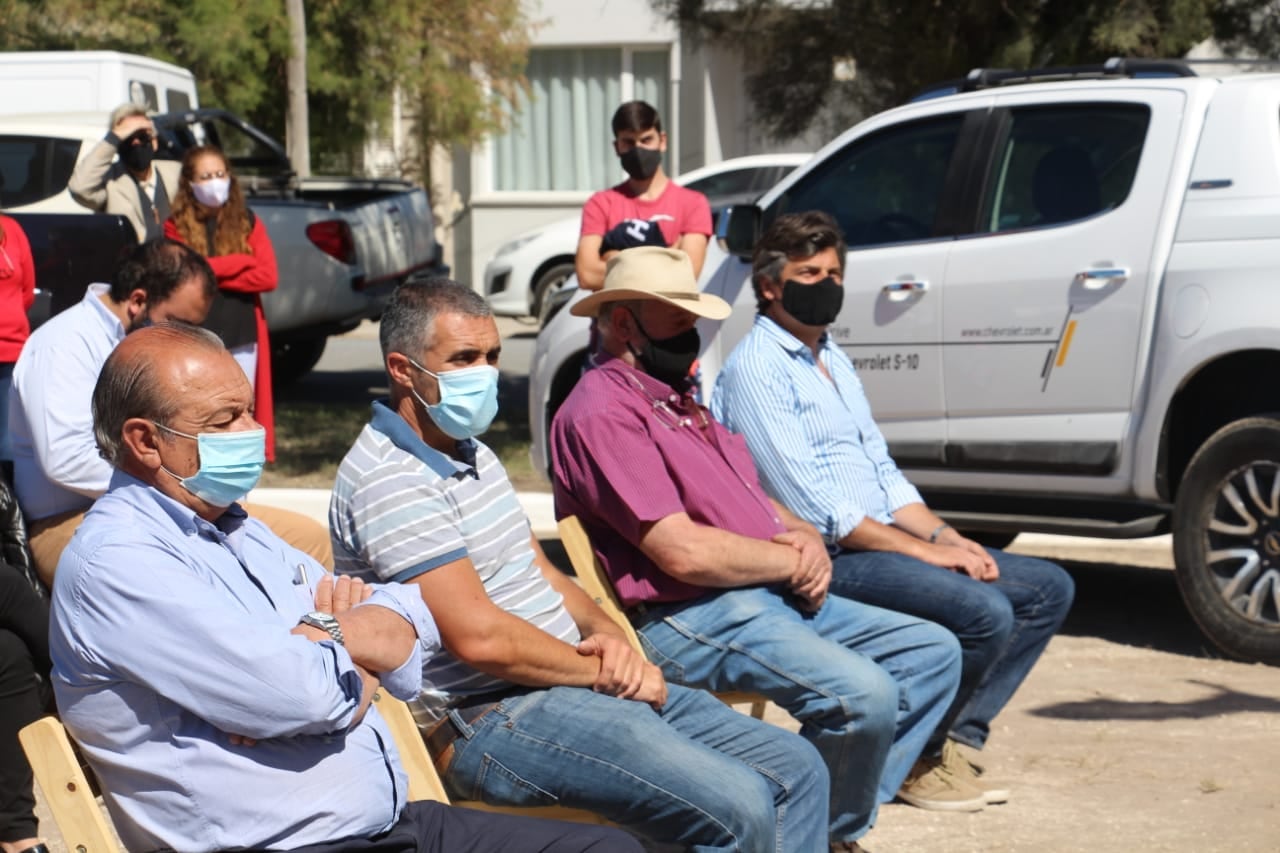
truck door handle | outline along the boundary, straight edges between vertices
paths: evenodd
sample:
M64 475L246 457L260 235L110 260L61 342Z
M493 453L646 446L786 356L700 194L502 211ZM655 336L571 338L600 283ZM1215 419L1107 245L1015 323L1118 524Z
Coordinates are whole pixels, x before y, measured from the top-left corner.
M1087 289L1094 290L1101 289L1109 285L1119 286L1128 280L1131 271L1127 268L1099 268L1082 271L1076 274L1075 278Z
M922 294L928 290L928 282L923 280L901 280L885 284L882 288L882 292L886 294L889 300L895 302L905 301L914 295Z

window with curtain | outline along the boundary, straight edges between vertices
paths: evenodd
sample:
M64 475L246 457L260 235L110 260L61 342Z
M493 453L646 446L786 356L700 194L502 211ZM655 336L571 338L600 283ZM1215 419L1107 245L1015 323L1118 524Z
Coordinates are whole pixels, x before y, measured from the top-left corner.
M589 191L604 188L623 177L611 144L610 118L624 99L624 74L631 74L631 97L652 103L663 117L665 128L669 70L668 51L627 51L617 48L561 49L532 49L526 72L530 85L529 95L521 97L507 131L493 140L493 189L497 191Z

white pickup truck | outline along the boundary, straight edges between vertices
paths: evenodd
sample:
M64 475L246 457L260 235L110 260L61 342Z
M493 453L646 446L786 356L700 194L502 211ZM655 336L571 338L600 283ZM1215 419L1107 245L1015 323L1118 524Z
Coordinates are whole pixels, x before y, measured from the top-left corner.
M162 145L160 156L178 159L188 147L206 141L225 150L244 187L250 207L265 224L277 256L280 273L279 289L262 296L273 347L273 371L281 384L308 372L322 355L327 337L352 329L365 319L378 318L392 289L409 278L445 273L428 199L423 189L404 181L351 178L297 178L280 143L226 111L203 109L153 116ZM91 213L72 199L65 187L75 164L104 136L109 119L106 113L8 115L0 118L0 197L9 211L32 214L23 218L24 228L39 228L40 213ZM42 279L39 286L51 294L37 306L33 322L79 299L87 282Z
M704 388L709 390L723 359L749 328L754 312L748 255L758 232L782 212L821 208L837 217L849 241L843 311L830 332L855 362L894 456L936 510L958 527L1006 541L1021 530L1122 538L1173 532L1177 580L1188 608L1209 639L1231 655L1280 665L1280 227L1280 76L1199 77L1183 64L1113 61L1103 66L1039 74L976 72L958 86L869 118L843 134L752 206L736 207L720 221L726 250L711 247L701 283L736 306L724 323L702 323ZM530 411L535 465L546 471L545 425L576 379L586 341L586 322L560 310L539 337L531 372Z

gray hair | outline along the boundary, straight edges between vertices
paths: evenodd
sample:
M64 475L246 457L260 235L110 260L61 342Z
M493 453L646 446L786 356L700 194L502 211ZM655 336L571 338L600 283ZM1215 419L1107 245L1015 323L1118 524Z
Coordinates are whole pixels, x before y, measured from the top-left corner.
M124 353L118 348L107 358L96 383L92 397L93 430L100 455L114 467L120 468L125 458L122 435L124 423L131 418L142 418L161 423L169 423L179 412L183 402L166 393L159 380L157 366L163 362L159 359L146 356L127 346ZM170 349L186 347L217 352L227 352L218 335L200 327L178 322L164 322L138 332L150 336L164 335Z
M492 317L492 311L486 300L469 287L447 278L434 278L423 282L409 282L397 287L382 315L380 323L380 344L384 363L390 353L398 352L416 359L433 344L434 322L439 314L459 314L475 317Z
M148 113L145 107L132 102L128 102L117 106L110 114L108 126L109 131L113 129L118 123L126 118L137 116L148 117Z

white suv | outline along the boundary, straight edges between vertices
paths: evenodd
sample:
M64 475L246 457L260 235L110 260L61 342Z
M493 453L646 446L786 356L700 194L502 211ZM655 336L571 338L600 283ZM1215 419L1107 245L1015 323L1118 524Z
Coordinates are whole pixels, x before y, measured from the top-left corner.
M754 312L748 255L755 235L781 212L822 208L838 218L848 239L845 304L831 332L854 360L894 456L935 509L955 525L999 539L1030 530L1123 538L1173 531L1178 583L1193 617L1211 640L1232 656L1280 664L1280 309L1280 76L1199 77L1179 63L1111 62L1057 79L976 71L957 92L914 102L872 117L843 134L759 201L721 218L722 249L712 246L701 283L736 306L729 320L702 324L704 387L708 392L724 357L749 328ZM562 310L540 335L531 373L530 410L535 465L546 471L545 427L579 374L587 323Z

